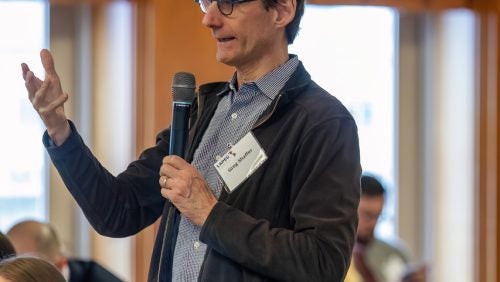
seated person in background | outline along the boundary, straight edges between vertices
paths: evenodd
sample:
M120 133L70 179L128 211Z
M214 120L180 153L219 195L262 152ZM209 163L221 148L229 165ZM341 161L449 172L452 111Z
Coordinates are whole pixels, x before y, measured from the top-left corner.
M11 256L14 256L16 253L14 248L12 244L8 238L2 233L0 231L0 261Z
M42 259L33 257L13 257L0 261L0 282L65 282L66 280L54 265Z
M31 220L16 223L7 233L8 238L9 238L18 254L31 254L42 258L54 264L62 273L68 282L98 282L102 281L111 282L123 281L94 261L69 258L62 254L62 247L57 234L54 229L50 224Z
M380 240L374 236L374 232L377 221L382 212L385 198L385 189L381 183L375 177L368 175L362 175L361 180L361 196L358 211L359 220L357 232L357 238L353 253L353 262L349 271L348 277L352 277L357 276L361 278L358 281L370 282L377 281L377 282L408 281L416 282L425 281L425 269L423 268L416 270L412 268L410 261L408 252L400 245Z

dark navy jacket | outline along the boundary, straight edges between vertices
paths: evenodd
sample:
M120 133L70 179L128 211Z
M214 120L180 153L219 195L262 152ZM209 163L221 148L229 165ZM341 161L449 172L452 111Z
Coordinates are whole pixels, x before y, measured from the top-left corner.
M313 82L301 63L275 100L254 125L252 131L269 159L229 195L224 190L201 230L200 240L208 245L199 277L199 281L342 281L348 268L355 239L361 172L357 128L353 118L340 102ZM133 235L156 221L163 213L151 261L149 281L170 281L174 246L180 217L161 196L158 181L162 158L169 153L169 129L158 134L156 145L144 151L137 161L132 162L125 171L115 177L105 170L85 145L72 124L73 133L63 145L51 148L46 134L44 141L50 156L68 188L95 229L102 235L120 237ZM214 83L201 86L191 117L192 124L186 159L191 159L215 111L219 98L216 93L230 90L227 83Z

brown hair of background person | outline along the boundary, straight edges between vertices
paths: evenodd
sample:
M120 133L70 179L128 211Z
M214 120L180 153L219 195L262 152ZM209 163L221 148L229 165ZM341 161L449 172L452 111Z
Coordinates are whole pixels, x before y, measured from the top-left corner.
M12 244L8 238L1 232L0 233L0 261L4 259L15 255L16 253L14 248Z
M64 282L66 281L62 275L55 266L42 259L33 257L13 257L0 261L0 282Z

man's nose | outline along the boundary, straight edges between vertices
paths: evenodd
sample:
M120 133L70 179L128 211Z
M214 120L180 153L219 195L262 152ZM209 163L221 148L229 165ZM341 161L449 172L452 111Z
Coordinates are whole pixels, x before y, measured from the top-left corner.
M221 14L219 10L218 11L217 3L216 1L212 1L208 7L206 12L202 20L202 24L210 28L214 27L220 24L220 18Z

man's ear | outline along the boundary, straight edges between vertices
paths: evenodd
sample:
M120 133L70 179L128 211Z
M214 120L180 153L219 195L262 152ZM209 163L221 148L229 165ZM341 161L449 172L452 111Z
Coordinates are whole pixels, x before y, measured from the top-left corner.
M284 27L288 25L293 19L295 15L296 12L297 2L296 0L277 0L277 4L275 8L277 12L277 16L275 20L276 25L280 27Z

